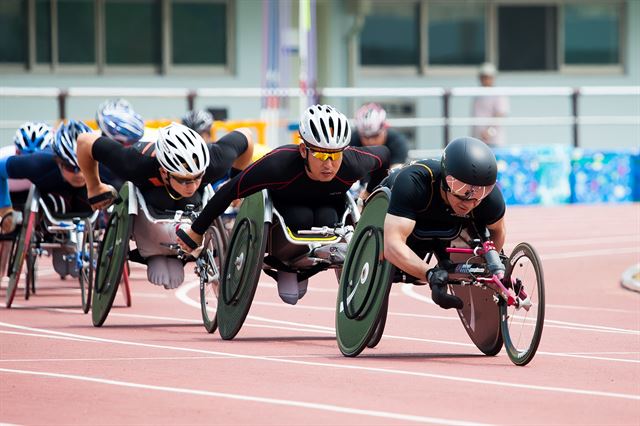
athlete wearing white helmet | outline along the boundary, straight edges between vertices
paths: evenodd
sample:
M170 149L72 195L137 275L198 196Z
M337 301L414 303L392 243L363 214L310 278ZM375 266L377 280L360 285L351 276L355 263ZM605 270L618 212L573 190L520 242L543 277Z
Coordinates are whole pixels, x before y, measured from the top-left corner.
M385 110L379 104L373 103L367 103L360 107L355 114L355 120L356 130L352 135L350 143L351 146L368 146L385 145L389 150L391 155L390 168L406 163L408 155L408 142L403 134L389 127L386 121L387 115Z
M246 197L264 189L268 189L275 205L283 217L287 228L293 232L309 229L314 226L335 226L345 209L345 194L354 182L368 175L372 175L370 184L372 189L385 176L389 154L387 147L370 147L356 148L348 147L351 132L348 120L341 112L328 105L314 105L307 109L301 117L299 132L301 141L299 145L285 145L274 149L219 189L189 229L180 229L178 242L186 250L191 250L202 241L202 236L210 225L234 200ZM298 280L297 274L286 270L277 270L278 294L285 303L294 304L306 293L307 279ZM336 253L335 261L339 262L340 253L346 253L346 243L338 243L329 249Z
M251 130L244 128L232 131L213 144L206 144L198 133L182 124L173 123L160 129L155 142L138 142L128 148L107 137L94 134L80 137L78 144L78 155L79 163L86 176L89 201L94 208L103 208L113 201L113 188L102 183L95 171L98 163L106 166L116 177L133 183L141 192L152 214L161 215L171 214L178 210L185 210L190 203L198 211L202 206L202 191L207 185L220 179L230 173L238 173L250 163L253 150ZM147 265L147 275L150 282L169 289L178 287L184 280L184 271L182 262L170 256L174 254L164 243L176 242L174 224L158 224L148 221L145 215L138 215L135 220L133 232L138 252Z

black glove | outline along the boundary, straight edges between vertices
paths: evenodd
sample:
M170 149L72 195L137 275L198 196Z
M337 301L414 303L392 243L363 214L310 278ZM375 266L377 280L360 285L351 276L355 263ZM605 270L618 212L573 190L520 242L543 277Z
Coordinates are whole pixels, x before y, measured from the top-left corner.
M436 304L445 309L449 309L453 308L462 310L463 304L462 300L458 297L447 293L446 286L448 279L448 274L446 270L438 267L427 270L427 279L432 291L432 299Z

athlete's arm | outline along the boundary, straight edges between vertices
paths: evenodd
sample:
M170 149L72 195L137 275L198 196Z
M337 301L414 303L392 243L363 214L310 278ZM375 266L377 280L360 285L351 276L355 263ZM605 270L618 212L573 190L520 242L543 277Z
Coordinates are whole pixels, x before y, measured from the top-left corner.
M497 250L500 251L502 250L506 237L506 228L505 224L504 217L503 217L491 225L487 225L487 229L488 229L492 240Z
M424 280L429 266L405 243L407 239L414 229L416 222L409 218L387 214L385 218L384 229L384 257L396 267L417 278Z
M103 183L100 178L99 167L99 163L93 158L93 147L96 142L101 136L96 133L81 133L77 139L77 151L78 163L82 171L86 181L87 191L87 197L90 199L101 194L114 193L115 189L109 185ZM96 209L106 208L111 204L113 197L109 197L101 201L92 204L92 208Z

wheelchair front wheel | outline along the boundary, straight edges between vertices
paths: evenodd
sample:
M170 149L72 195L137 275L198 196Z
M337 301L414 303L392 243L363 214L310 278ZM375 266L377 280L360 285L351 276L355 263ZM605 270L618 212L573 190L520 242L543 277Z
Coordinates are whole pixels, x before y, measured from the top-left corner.
M78 275L81 294L82 311L86 314L90 310L94 276L94 267L96 260L96 256L94 244L94 233L91 222L87 219L85 219L85 230L81 247L81 253L76 254L79 256L82 265Z
M200 296L201 312L204 326L208 333L212 333L216 331L217 327L217 316L216 312L218 304L218 300L220 277L220 273L225 251L224 236L225 228L219 228L216 224L210 228L205 235L205 246L200 256L204 256L204 262L199 266L200 284Z
M508 262L504 281L511 287L520 302L519 307L509 306L502 300L500 306L501 330L505 348L510 360L518 366L524 366L532 360L540 343L544 322L545 302L544 278L541 261L534 248L527 243L520 243L513 250Z

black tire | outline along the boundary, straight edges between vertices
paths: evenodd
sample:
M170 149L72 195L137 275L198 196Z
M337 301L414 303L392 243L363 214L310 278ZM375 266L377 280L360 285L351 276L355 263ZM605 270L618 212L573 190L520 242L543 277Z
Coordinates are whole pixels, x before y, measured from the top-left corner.
M29 299L31 293L35 294L35 285L37 274L37 254L34 247L35 241L34 235L32 235L31 242L30 246L26 255L26 275L25 296L25 300Z
M35 226L36 213L30 211L30 207L25 207L25 213L23 221L17 240L14 242L10 259L9 281L6 296L6 307L10 308L14 299L24 263L30 249L32 236ZM30 200L27 205L30 206Z
M110 311L120 283L129 248L129 241L133 221L128 213L125 199L124 206L118 206L109 219L99 250L95 272L95 277L92 301L92 322L95 327L102 326ZM121 194L126 190L122 187Z
M387 316L388 312L389 294L387 293L385 300L378 317L376 327L374 331L367 344L367 348L374 348L378 345L382 338L386 324ZM390 291L391 286L389 286Z
M80 253L82 261L82 267L78 272L78 276L81 293L81 302L82 310L85 314L89 312L91 305L91 301L94 277L94 267L96 260L93 231L91 223L88 219L84 220L85 229L82 244L82 253Z
M214 221L214 226L210 227L205 237L205 247L200 256L206 256L205 263L200 271L200 296L201 312L204 326L208 333L214 333L217 328L217 316L216 312L211 312L211 309L217 309L220 278L225 251L224 239L225 231L224 227L220 227L218 223Z
M501 322L501 330L505 348L510 360L518 366L524 366L532 360L540 343L544 324L545 302L544 276L541 261L534 248L527 243L520 243L513 250L508 262L504 282L515 292L519 299L524 296L531 303L528 310L524 307L507 306L506 302L502 301L500 306Z

